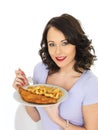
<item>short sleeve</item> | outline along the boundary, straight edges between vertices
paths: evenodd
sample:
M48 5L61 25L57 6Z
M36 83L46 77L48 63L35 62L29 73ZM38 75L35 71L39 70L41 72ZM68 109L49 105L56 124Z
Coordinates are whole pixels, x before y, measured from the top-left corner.
M96 78L95 80L91 79L90 79L87 85L86 84L85 95L83 101L83 105L86 105L98 103L98 81Z
M48 73L47 66L46 66L41 62L37 64L34 69L33 74L33 80L34 84L40 84L38 83L42 84L40 83L45 83L46 79Z

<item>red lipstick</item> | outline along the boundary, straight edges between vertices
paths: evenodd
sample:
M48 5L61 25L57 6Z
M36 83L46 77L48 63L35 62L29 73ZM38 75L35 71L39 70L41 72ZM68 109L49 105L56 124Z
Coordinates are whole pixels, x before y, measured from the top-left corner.
M56 60L60 62L61 61L65 60L66 57L62 56L58 57L56 57Z

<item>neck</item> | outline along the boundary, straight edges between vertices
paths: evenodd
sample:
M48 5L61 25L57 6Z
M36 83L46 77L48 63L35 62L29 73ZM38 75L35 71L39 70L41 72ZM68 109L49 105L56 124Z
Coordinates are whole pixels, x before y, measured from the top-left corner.
M66 68L68 69L61 68L63 69L60 69L58 73L62 76L67 76L76 77L81 75L82 74L76 71L72 68ZM83 70L82 71L83 73Z

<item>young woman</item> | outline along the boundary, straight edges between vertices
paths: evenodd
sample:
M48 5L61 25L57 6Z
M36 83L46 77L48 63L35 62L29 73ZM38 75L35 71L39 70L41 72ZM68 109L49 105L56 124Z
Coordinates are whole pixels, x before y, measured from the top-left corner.
M95 54L90 52L94 52L94 48L91 44L91 40L89 40L82 28L78 20L72 16L68 14L62 14L61 16L55 17L51 19L50 20L47 24L44 30L41 43L41 48L39 51L39 53L42 59L42 62L37 64L34 69L33 79L35 84L39 84L41 83L48 84L52 84L60 86L66 90L68 91L69 95L67 99L58 105L54 105L50 107L40 108L30 107L26 106L26 108L27 112L34 121L37 121L41 119L43 126L43 130L98 130L98 80L96 76L94 75L90 69L91 65L93 65L94 61L96 58ZM20 86L25 86L28 82L26 78L25 73L20 69L19 68L16 72L16 76L14 81L13 83L13 87L17 89Z

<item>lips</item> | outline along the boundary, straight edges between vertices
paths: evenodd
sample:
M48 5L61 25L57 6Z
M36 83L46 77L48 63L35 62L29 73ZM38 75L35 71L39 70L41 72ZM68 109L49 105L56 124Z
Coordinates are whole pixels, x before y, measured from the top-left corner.
M61 57L56 57L56 60L60 62L65 60L66 57L64 56L59 56Z

